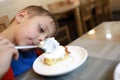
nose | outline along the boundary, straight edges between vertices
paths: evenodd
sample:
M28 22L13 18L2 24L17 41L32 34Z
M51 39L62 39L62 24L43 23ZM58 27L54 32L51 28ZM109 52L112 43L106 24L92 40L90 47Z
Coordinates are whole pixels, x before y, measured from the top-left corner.
M46 38L44 37L40 37L33 39L32 43L33 45L37 45Z
M42 36L38 37L39 42L45 40L46 37L45 36Z
M43 40L39 39L37 40L41 41Z

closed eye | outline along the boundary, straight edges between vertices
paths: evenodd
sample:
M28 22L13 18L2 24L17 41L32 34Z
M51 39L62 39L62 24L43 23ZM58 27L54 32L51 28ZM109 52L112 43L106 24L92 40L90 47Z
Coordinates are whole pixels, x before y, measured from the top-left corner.
M40 33L44 33L45 31L39 24L39 29Z
M40 32L43 33L44 33L44 31L41 27Z

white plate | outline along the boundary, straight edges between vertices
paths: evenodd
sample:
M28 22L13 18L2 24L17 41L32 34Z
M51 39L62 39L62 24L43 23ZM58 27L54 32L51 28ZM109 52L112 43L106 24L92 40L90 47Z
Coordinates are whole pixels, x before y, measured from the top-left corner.
M67 47L70 52L71 53L69 58L65 60L55 64L56 65L51 66L45 65L42 60L42 56L41 58L42 55L40 56L34 61L33 66L33 70L37 73L41 75L48 76L55 76L65 74L72 71L76 69L83 64L86 60L88 56L88 54L86 50L84 48L76 46L67 46Z
M114 73L114 80L120 80L120 62L116 67Z

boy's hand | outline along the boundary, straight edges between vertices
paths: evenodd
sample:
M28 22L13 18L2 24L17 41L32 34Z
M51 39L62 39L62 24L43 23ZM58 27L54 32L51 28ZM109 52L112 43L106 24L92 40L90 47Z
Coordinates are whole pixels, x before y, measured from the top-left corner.
M0 38L0 69L1 67L0 72L0 78L6 73L10 66L10 65L12 58L16 59L17 60L19 55L18 54L18 50L14 48L16 47L8 40L1 37Z

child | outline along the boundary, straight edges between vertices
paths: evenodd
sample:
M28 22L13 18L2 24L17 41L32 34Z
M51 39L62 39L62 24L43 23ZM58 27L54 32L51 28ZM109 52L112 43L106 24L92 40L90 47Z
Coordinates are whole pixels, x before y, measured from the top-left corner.
M1 33L0 36L9 40L12 44L17 45L23 46L28 45L36 45L40 43L40 41L41 41L47 38L47 37L51 37L54 36L56 29L57 24L55 20L48 11L39 6L36 6L32 5L34 6L29 6L19 11L11 22L8 28ZM23 73L31 68L34 61L37 57L36 51L34 50L24 51L26 50L22 51L19 50L19 57L17 61L13 59L12 58L11 65L11 66L9 70L3 78L3 80L12 80L15 75L15 77L21 74L22 73Z

